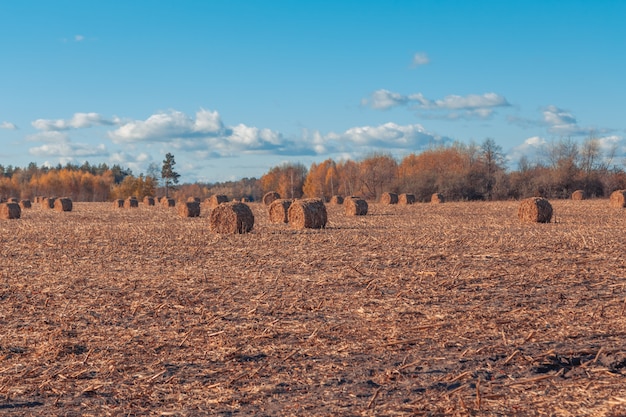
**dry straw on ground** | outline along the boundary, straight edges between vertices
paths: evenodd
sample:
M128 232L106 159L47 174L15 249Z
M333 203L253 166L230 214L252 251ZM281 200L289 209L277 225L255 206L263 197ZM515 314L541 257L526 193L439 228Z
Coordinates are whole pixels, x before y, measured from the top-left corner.
M358 197L348 197L344 201L345 214L351 216L365 216L368 212L368 205L367 201Z
M329 203L329 204L334 205L342 205L344 201L344 200L343 196L337 195L333 195L330 200Z
M137 199L132 197L130 197L125 200L124 201L124 208L137 208L139 207L139 203Z
M32 208L32 205L30 200L28 199L22 199L19 203L21 209L28 209Z
M19 219L21 216L21 209L19 204L11 202L7 202L3 203L0 203L0 219Z
M585 194L583 190L577 190L572 193L571 198L573 200L580 201L585 199Z
M150 196L145 196L143 200L143 204L147 206L155 206L155 198Z
M611 207L622 208L626 207L626 190L615 190L610 196L610 201L609 203Z
M275 191L268 191L262 198L262 202L267 206L269 206L274 200L281 199L281 197L279 193Z
M288 212L290 205L291 207L292 200L286 199L277 199L272 202L268 207L268 214L270 222L275 223L288 223Z
M291 226L298 229L310 228L314 229L325 228L327 221L327 211L323 200L318 198L312 198L310 199L304 199L294 200L290 206L288 212L288 219Z
M73 208L73 203L71 199L67 197L61 197L56 199L54 203L54 207L55 211L64 212L71 212Z
M403 205L407 205L414 204L416 200L415 196L416 195L407 193L403 193L398 196L398 203Z
M521 201L518 208L518 217L521 221L526 222L549 223L552 217L553 211L552 205L550 203L547 199L540 197L531 197Z
M243 234L252 231L254 224L254 216L250 208L247 204L239 202L227 202L217 205L211 212L209 219L209 227L211 231L221 234Z
M436 204L444 203L445 201L443 194L439 193L434 193L431 197L431 203Z
M208 205L209 209L214 209L221 204L229 201L227 195L222 195L216 194L211 196L208 200Z
M176 202L175 199L166 197L162 197L160 201L161 206L167 208L176 206Z
M381 195L381 196L380 200L381 204L397 204L398 202L398 195L395 193L386 192Z
M200 203L196 201L188 201L177 205L178 214L182 217L199 217L201 212Z

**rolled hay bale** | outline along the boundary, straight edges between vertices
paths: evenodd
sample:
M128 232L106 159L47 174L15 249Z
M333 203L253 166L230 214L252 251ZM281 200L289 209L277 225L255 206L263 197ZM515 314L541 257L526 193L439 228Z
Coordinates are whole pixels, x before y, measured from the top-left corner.
M264 195L262 199L263 203L267 206L269 206L274 200L281 199L281 197L279 193L275 191L269 191Z
M626 207L626 190L615 190L610 196L610 205L611 207L622 208Z
M130 197L125 200L124 199L123 207L126 208L137 208L139 207L139 203L137 199L132 197Z
M355 216L362 216L367 214L368 210L368 204L365 200L358 197L351 197L344 200L345 213L346 215Z
M28 199L22 199L19 203L19 205L22 210L24 209L28 209L32 208L32 205L30 200Z
M440 193L434 193L431 197L431 203L436 204L444 203L445 201L445 200L444 196Z
M579 201L585 199L585 195L583 190L577 190L572 193L571 198L573 200Z
M15 197L12 197L8 198L6 202L11 203L18 203L19 205L19 200Z
M55 205L55 202L56 198L54 197L44 197L41 202L41 207L44 209L54 209Z
M66 197L60 197L62 198L57 198L54 203L54 208L56 211L63 212L71 212L73 207L73 204L71 199Z
M398 203L400 204L407 205L414 204L416 200L415 195L406 193L405 193L398 195Z
M143 200L144 205L149 206L155 206L155 201L154 197L149 196L145 196Z
M344 203L344 199L342 196L338 195L333 195L335 196L332 196L329 202L329 204L336 205L341 205Z
M386 192L381 195L380 202L383 204L388 204L386 205L393 204L397 204L398 202L398 194Z
M540 197L531 197L521 201L518 210L518 217L522 222L549 223L552 217L553 210L551 205L547 199Z
M200 203L196 201L188 201L177 205L177 210L179 215L184 218L189 217L199 217L201 210Z
M209 227L212 232L223 234L241 234L250 232L253 228L254 224L254 216L248 205L240 202L227 202L217 205L211 212L209 219Z
M0 203L0 219L19 219L21 216L21 209L18 203L4 202L6 203Z
M229 201L227 196L223 195L220 195L216 194L211 196L208 201L208 208L213 209L220 205L220 204L225 203Z
M114 208L123 208L124 206L124 200L122 199L117 199L113 201L113 204Z
M162 206L167 208L176 206L176 202L175 199L172 198L162 197L160 201L160 203Z
M310 199L306 199L294 200L291 204L288 210L288 219L289 223L292 227L300 229L309 228L317 229L321 228L325 228L327 221L327 212L323 200L318 198L312 198Z
M187 200L187 202L195 202L200 203L201 201L202 200L198 197L188 197Z
M271 223L289 223L288 211L292 203L292 200L286 199L277 199L272 202L268 207L268 211L269 217Z

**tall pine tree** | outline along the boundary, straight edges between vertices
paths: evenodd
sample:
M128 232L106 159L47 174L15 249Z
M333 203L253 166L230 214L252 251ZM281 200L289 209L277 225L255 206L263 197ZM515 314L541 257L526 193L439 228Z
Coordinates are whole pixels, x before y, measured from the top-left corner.
M161 174L165 184L165 194L166 198L169 197L169 188L173 188L172 184L178 184L178 179L180 176L173 168L176 163L174 159L174 155L170 153L166 153L163 163Z

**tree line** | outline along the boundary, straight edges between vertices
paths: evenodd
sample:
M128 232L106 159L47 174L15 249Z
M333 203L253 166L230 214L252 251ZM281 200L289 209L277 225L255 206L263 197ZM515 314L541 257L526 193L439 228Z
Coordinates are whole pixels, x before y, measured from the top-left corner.
M278 191L283 198L318 197L329 199L334 195L357 195L370 200L377 200L383 192L413 193L418 201L429 201L432 194L441 192L449 200L493 200L516 199L537 195L549 198L569 198L572 192L581 189L590 197L603 197L618 189L626 189L626 171L614 163L615 150L602 151L598 139L589 138L580 145L569 139L562 139L546 146L541 158L533 161L522 157L516 170L508 170L506 156L493 139L487 139L480 144L466 144L458 143L434 148L397 159L387 153L374 153L358 161L350 160L335 161L331 159L307 167L300 163L288 163L273 167L260 178L246 178L236 181L212 183L189 183L177 185L179 175L171 168L175 164L173 155L167 154L159 177L157 166L151 166L148 174L133 175L131 171L116 165L91 165L86 162L81 166L69 164L55 167L39 167L32 162L26 169L0 165L0 197L32 198L38 195L55 196L67 196L76 201L108 201L118 198L168 195L181 201L189 197L207 198L214 194L222 194L237 200L259 201L267 191Z

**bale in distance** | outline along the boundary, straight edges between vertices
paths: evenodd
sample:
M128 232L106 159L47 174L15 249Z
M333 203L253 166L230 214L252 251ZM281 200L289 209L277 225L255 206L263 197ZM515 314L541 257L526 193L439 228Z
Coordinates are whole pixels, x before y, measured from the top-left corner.
M124 200L122 199L117 199L113 201L113 207L116 208L123 208L124 206Z
M11 203L18 203L19 205L19 200L15 197L12 197L8 198L6 202Z
M138 200L136 198L130 197L125 200L124 199L123 207L126 208L138 208L139 206Z
M32 205L30 200L28 199L22 199L19 203L19 205L22 210L24 209L28 209L32 208Z
M398 202L398 195L394 193L386 192L381 195L380 202L387 205L393 204L397 204Z
M44 209L54 209L55 205L55 202L56 198L54 197L43 197L41 201L41 207Z
M202 200L198 197L194 197L192 196L187 198L187 202L195 202L200 203L201 201Z
M341 205L344 203L344 199L342 196L338 195L333 195L335 196L332 196L329 203L333 205Z
M309 199L294 200L288 210L288 217L289 223L292 227L300 229L309 228L317 229L321 228L325 228L327 221L327 212L323 200L318 198L313 198Z
M351 197L344 200L345 213L346 215L355 216L362 216L367 214L368 210L368 204L365 200L358 197Z
M241 234L250 232L253 228L254 224L254 216L248 205L240 202L226 202L219 205L212 210L209 219L209 227L212 232L223 234Z
M210 209L213 209L220 205L220 204L225 203L229 201L227 196L223 195L215 194L210 197L208 201L208 205Z
M176 202L173 198L163 197L162 197L160 201L162 202L160 204L164 207L174 207L176 206Z
M413 194L403 193L398 196L398 203L400 204L407 205L414 204L416 200L415 195Z
M0 219L19 219L21 216L21 209L18 203L6 202L4 203L0 203Z
M585 195L583 190L577 190L572 193L571 198L573 200L580 201L585 199Z
M548 223L551 221L553 210L551 205L547 199L540 197L531 197L521 201L518 210L518 217L521 221L525 222Z
M269 217L271 223L288 223L289 219L288 214L289 207L291 206L292 200L286 199L277 199L272 202L268 207L268 211Z
M610 196L610 205L611 207L622 208L626 207L626 190L615 190Z
M149 196L145 196L143 200L144 205L149 206L155 206L155 201L154 197Z
M195 201L188 201L177 205L178 214L183 218L192 217L199 217L201 209L200 207L200 203Z
M62 197L57 199L56 199L54 203L54 208L56 211L63 212L71 212L73 208L73 204L71 199L66 197Z
M281 199L281 197L279 193L275 191L269 191L264 195L262 199L263 203L267 206L269 206L274 200Z
M444 203L445 201L443 194L439 193L434 193L431 197L431 203L436 204Z

